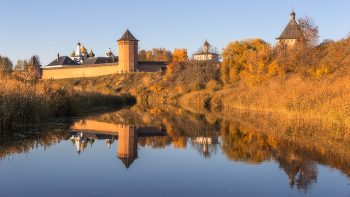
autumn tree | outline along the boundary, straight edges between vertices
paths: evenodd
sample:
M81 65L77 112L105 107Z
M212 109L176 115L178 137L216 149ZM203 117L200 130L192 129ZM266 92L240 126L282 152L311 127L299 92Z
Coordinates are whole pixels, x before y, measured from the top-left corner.
M173 58L173 53L172 55L171 51L166 50L165 48L160 47L158 48L153 48L150 50L146 50L148 51L143 50L139 51L138 56L139 61L166 61L171 62Z
M172 60L172 55L171 51L166 50L165 48L160 47L158 48L153 48L152 51L152 57L153 61L166 61L171 62Z
M153 61L153 56L151 51L147 51L146 54L146 61Z
M174 50L173 57L173 61L179 62L183 62L188 61L187 50L186 48L179 49L175 48Z
M263 83L267 81L278 73L279 69L278 61L275 58L274 51L274 47L271 46L267 44L268 45L263 45L260 51L256 51L250 50L247 53L247 57L248 57L245 72L248 81L250 85L258 85Z
M14 69L16 71L23 71L28 69L30 65L29 66L29 61L27 60L22 60L18 59Z
M13 64L11 60L7 57L5 56L1 56L0 54L0 72L11 72L13 69Z
M306 43L308 47L316 47L319 41L319 37L318 32L319 34L318 27L318 26L314 24L314 20L306 15L304 18L300 18L298 19L299 27L301 35L300 41L303 43Z
M221 72L222 76L222 81L226 84L232 83L238 80L239 75L241 71L247 68L247 65L248 55L251 51L256 52L260 51L267 43L263 40L261 39L256 38L252 39L247 39L240 41L231 42L224 48L222 53L223 59Z
M179 60L180 50L176 48L175 47L173 54L173 61L175 62L179 62Z
M142 50L138 52L138 60L141 61L147 61L146 51L144 50Z

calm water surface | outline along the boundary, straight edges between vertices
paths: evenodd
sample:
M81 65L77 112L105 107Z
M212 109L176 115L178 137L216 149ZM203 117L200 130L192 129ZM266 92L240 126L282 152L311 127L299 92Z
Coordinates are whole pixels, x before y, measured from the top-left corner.
M59 119L50 124L34 127L18 133L1 132L0 196L196 196L350 196L348 157L346 153L337 155L322 149L322 145L296 144L283 137L279 138L250 128L235 120L225 120L182 110L167 110L156 108L147 110L134 108L87 116L81 119Z

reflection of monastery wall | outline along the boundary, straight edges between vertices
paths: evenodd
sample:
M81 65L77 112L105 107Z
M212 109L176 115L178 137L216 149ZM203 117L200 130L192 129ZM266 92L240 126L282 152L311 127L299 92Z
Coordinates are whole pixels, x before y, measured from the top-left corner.
M71 128L73 130L89 130L107 132L115 132L117 133L121 131L126 127L130 127L128 126L121 125L110 123L99 122L92 120L87 120L85 121L81 120L73 125Z
M71 125L71 129L74 133L74 130L79 130L79 132L83 130L89 131L93 131L95 133L118 133L120 138L120 132L123 132L128 129L135 128L139 134L163 134L162 130L156 127L139 127L110 123L100 122L92 120L82 120L78 122L76 122L72 127Z

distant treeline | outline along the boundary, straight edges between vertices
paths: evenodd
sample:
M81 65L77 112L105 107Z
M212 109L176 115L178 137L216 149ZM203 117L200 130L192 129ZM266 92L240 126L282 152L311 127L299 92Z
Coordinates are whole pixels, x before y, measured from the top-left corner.
M179 62L183 62L188 61L187 51L188 50L184 48L180 49L175 48L174 52L172 53L171 51L164 49L166 48L159 47L161 48L153 48L150 50L144 51L146 50L142 50L138 52L138 60L141 61L161 61L172 62L174 61Z

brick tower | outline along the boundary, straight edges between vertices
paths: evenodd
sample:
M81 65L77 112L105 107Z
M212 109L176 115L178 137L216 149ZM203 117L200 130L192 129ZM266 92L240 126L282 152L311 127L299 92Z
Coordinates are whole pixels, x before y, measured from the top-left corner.
M122 161L126 167L127 168L131 167L130 166L137 157L138 156L137 149L138 141L137 143L138 136L135 126L129 126L123 125L122 127L118 129L118 158L122 160Z
M129 30L127 30L124 34L117 42L118 42L119 60L119 66L121 70L121 72L125 72L125 73L129 72L133 72L137 71L138 67L138 40L133 36Z

